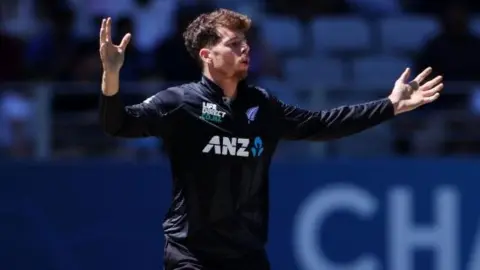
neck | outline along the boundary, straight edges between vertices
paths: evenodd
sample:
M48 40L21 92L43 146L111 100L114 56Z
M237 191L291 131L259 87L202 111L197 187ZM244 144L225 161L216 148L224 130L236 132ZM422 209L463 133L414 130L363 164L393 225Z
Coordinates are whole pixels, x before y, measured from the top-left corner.
M222 75L218 74L215 74L215 73L208 70L205 70L203 74L206 77L212 81L220 87L223 91L224 96L231 98L235 97L237 93L237 86L239 82L239 80L233 77L226 77Z

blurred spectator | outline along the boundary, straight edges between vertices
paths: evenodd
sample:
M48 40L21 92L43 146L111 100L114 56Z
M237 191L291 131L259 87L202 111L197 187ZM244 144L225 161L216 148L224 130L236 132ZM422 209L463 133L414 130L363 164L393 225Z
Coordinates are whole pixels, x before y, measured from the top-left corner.
M159 79L168 83L199 80L201 70L185 49L182 34L187 25L200 13L210 11L218 5L253 15L254 25L248 36L251 52L251 66L249 77L254 81L263 77L274 78L273 83L292 89L282 81L284 57L275 54L266 40L258 34L257 23L262 21L264 8L273 13L302 19L306 23L316 16L353 14L387 16L407 10L413 10L430 13L445 10L440 16L443 28L440 34L427 42L415 60L416 71L432 65L437 73L445 75L448 85L439 101L401 119L394 127L398 136L395 146L399 152L424 154L455 153L463 149L474 149L473 145L449 143L445 149L445 141L461 137L458 133L472 133L472 122L480 110L480 90L473 93L471 84L453 85L451 81L459 82L480 80L480 56L476 52L480 42L468 29L469 11L479 10L480 2L471 0L459 1L449 4L450 0L385 0L279 0L275 1L253 0L17 0L5 0L0 2L0 55L4 64L0 70L0 81L20 81L25 78L49 81L70 81L75 83L68 85L69 95L54 94L53 106L55 134L63 139L62 144L67 145L84 137L88 143L77 144L76 153L91 153L86 148L99 149L97 145L104 144L94 124L97 120L88 116L97 106L98 83L100 78L101 68L98 56L98 33L101 17L112 16L114 25L113 40L117 44L128 31L134 35L128 49L121 79L134 84L122 84L122 91L144 97L143 86L135 83L153 82L153 89L163 88L157 84ZM13 132L22 133L19 124L6 125L8 119L27 119L30 103L23 95L8 93L2 99L1 127L9 126L0 132L2 142L9 141L7 134ZM129 155L150 156L158 150L160 143L147 140L120 142ZM294 103L298 102L300 96L310 97L313 93L309 89L305 96L299 89L293 87ZM349 70L357 55L339 55ZM440 114L451 107L461 111L459 115L449 111L448 118ZM436 109L437 120L432 123L430 112ZM372 42L379 47L372 49L371 53L379 53L380 42ZM65 84L56 84L56 89L65 89ZM304 40L310 40L309 32L304 32ZM15 143L1 143L11 149ZM71 132L72 136L64 136L67 129ZM445 130L454 131L448 137ZM62 109L55 108L58 104L62 104ZM322 105L314 102L315 108ZM24 150L14 150L18 154Z
M405 4L408 8L408 10L416 12L435 14L442 13L445 8L451 0L425 0L421 1L413 0L406 0ZM467 1L462 1L465 2Z
M453 1L464 6L468 8L471 13L475 13L480 12L480 2L476 0L460 0L456 1L452 0L420 0L422 1L414 0L402 0L404 5L408 11L432 14L437 14L441 13L450 6Z
M18 81L22 79L24 55L23 54L23 49L24 45L22 41L18 38L2 33L0 33L0 58L2 62L2 65L0 65L0 81Z
M132 10L133 0L104 0L100 1L94 0L70 0L70 2L73 2L77 7L81 6L91 18L95 17L99 17L109 16L114 19L121 16L128 16Z
M32 147L31 134L32 129L31 120L33 116L33 111L32 104L28 98L19 91L7 90L0 97L0 156L5 155L11 157L26 157L30 156Z
M251 64L249 72L249 77L253 80L257 79L260 77L264 76L280 78L282 74L281 66L275 54L272 52L267 41L262 38L257 27L253 25L248 34L248 42L250 46L251 50L250 54L251 60Z
M363 15L372 16L383 16L381 17L396 15L400 14L402 11L401 1L397 0L347 0L347 2L352 9L356 12L358 12Z
M194 6L192 5L180 7L176 15L176 22L174 28L177 30L168 38L156 48L156 69L155 71L158 77L159 75L163 80L176 82L193 81L199 80L200 76L200 70L197 63L195 61L186 50L183 38L183 32L191 21L192 21L201 13L212 10L213 6L204 4Z
M71 70L74 65L72 61L77 53L76 49L78 44L77 39L73 30L74 12L70 10L64 10L64 11L53 14L51 18L51 25L47 30L39 33L32 39L28 42L26 54L27 66L29 70L31 78L44 79L67 80Z
M433 66L436 74L442 74L446 76L449 81L476 81L480 80L480 56L477 52L480 45L480 39L469 31L469 12L467 8L459 3L451 3L441 16L442 32L428 41L421 51L416 60L416 70L419 71L428 66Z
M480 54L476 53L480 45L480 39L469 31L469 13L467 8L459 3L451 3L441 16L442 28L442 32L430 40L426 44L421 50L415 62L415 69L417 72L431 65L436 73L432 75L444 75L447 81L464 82L480 81ZM466 108L468 93L460 92L456 89L446 89L444 96L440 101L433 106L429 106L430 109L437 108L442 109L455 107Z
M38 19L36 15L36 9L35 0L2 0L0 3L0 15L1 31L5 33L22 39L27 38L33 33L40 30L43 26Z
M178 8L179 2L178 0L164 0L160 1L156 0L133 0L130 16L135 24L134 27L134 37L133 41L141 52L149 52L153 50L159 42L162 42L169 34L173 33L176 29L172 29L175 19L175 12Z
M58 16L58 14L64 14L62 13L68 14L75 13L75 10L71 9L69 2L65 0L35 0L35 2L37 13L41 19L46 19L53 18ZM70 15L69 17L74 20L74 16Z
M92 43L85 43L80 46L73 58L74 61L70 69L71 73L67 76L74 81L78 83L93 82L98 82L100 75L102 71L101 66L98 59L98 42L96 42L94 48L92 45ZM94 49L92 51L92 46Z
M321 15L333 15L344 14L350 12L351 10L349 6L345 0L325 0L321 1L315 0L278 0L276 1L266 1L266 7L268 12L284 15L291 15L306 21L310 20L315 17Z
M450 154L460 153L464 154L470 151L474 151L475 147L468 147L469 143L462 138L461 134L467 134L461 131L472 124L466 114L469 108L470 89L461 83L480 81L480 55L476 52L480 46L480 39L470 32L469 23L470 19L468 7L459 2L454 2L447 5L445 10L440 17L442 25L442 32L428 41L416 59L415 64L417 73L428 66L433 66L435 73L431 76L443 75L448 82L450 82L451 87L445 89L441 99L437 102L420 110L425 112L436 110L441 111L450 110L450 114L457 116L444 119L446 130L455 130L456 136L450 136L446 137L447 147L441 151L446 151ZM426 124L432 116L424 115ZM443 147L439 143L437 147ZM459 117L464 114L466 117ZM457 118L462 119L459 122Z

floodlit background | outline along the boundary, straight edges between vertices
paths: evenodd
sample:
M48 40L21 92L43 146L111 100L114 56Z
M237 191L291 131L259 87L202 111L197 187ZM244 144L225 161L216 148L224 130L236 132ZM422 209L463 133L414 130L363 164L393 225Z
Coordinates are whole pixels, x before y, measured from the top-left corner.
M302 142L281 144L271 171L271 218L269 252L274 270L362 269L409 270L480 270L480 242L475 239L480 212L477 201L480 142L480 1L394 0L1 0L0 8L0 270L161 269L162 241L161 221L170 201L169 164L162 152L162 141L155 139L121 140L108 137L100 130L97 113L101 68L98 53L98 33L101 17L113 17L115 43L127 32L134 33L122 72L121 92L126 103L137 103L170 85L200 79L199 71L184 49L180 33L196 15L217 7L230 8L250 15L255 22L249 39L252 50L251 80L274 93L285 102L315 110L387 97L395 80L408 65L417 73L429 65L446 78L444 93L436 103L349 138L318 144Z

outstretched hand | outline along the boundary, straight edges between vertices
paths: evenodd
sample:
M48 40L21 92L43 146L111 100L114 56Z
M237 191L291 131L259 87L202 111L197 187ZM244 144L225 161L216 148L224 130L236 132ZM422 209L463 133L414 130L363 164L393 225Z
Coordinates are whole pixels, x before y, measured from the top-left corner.
M443 76L438 76L422 84L428 75L432 72L432 68L429 67L423 71L411 81L409 81L410 72L410 68L407 68L401 75L395 83L395 85L389 97L389 98L394 105L395 111L395 115L413 110L425 104L430 103L438 99L440 92L443 88Z
M112 43L111 32L111 28L112 22L111 18L107 18L102 20L99 39L100 45L99 51L101 60L104 71L118 72L121 68L123 64L124 60L124 54L127 46L131 39L131 34L129 33L126 34L119 45L115 45Z

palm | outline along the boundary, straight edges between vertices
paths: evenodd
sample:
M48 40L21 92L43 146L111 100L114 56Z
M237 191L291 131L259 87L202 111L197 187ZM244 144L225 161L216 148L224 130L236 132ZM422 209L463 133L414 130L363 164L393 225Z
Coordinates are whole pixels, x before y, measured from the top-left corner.
M399 104L399 110L397 113L407 112L417 108L425 104L435 101L439 96L439 92L443 89L442 76L438 76L422 84L428 75L432 72L432 68L427 68L422 72L413 80L409 82L410 70L408 67L396 82L391 94L389 98Z
M120 44L121 45L113 45L111 37L111 18L101 20L102 24L100 32L100 48L99 50L102 63L104 70L111 71L118 71L122 67L124 60L124 56L125 50L132 36L129 33L124 36Z

